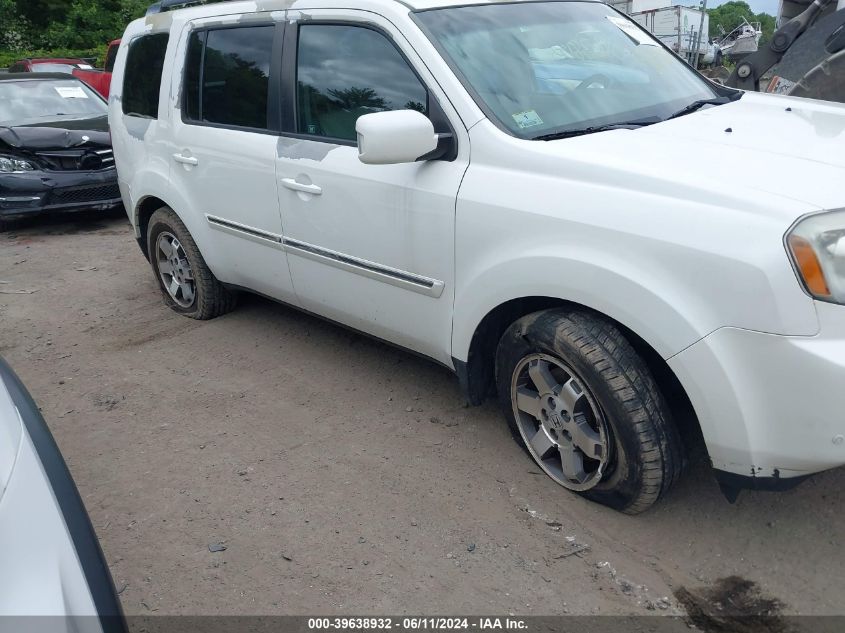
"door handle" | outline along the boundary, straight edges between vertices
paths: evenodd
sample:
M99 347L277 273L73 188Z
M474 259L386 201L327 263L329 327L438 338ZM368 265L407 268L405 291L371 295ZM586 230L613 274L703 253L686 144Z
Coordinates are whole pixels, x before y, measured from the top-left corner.
M185 156L179 153L172 154L175 161L183 164L193 166L197 166L199 162L197 158L189 156Z
M313 184L305 184L297 182L294 178L285 178L281 181L286 188L296 191L300 191L314 195L320 195L322 191L321 187Z

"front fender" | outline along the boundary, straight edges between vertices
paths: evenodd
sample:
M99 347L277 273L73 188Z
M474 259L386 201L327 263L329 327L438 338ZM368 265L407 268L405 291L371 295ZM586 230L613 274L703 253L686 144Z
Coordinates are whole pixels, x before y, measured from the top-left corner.
M477 327L489 312L508 301L528 297L548 297L576 303L597 311L615 320L640 336L664 358L668 358L700 339L711 331L703 315L691 308L691 301L676 287L662 283L659 292L649 283L654 275L631 266L630 262L612 261L603 253L601 266L585 254L571 251L565 254L537 251L481 269L472 277L459 281L455 304L452 344L453 357L467 361L471 341ZM559 275L537 275L542 270L558 271Z
M581 304L613 318L648 342L666 360L722 326L789 335L814 335L819 329L813 301L801 289L783 246L783 235L806 204L760 192L704 195L698 185L662 181L650 172L636 178L636 167L593 146L629 138L611 133L556 143L539 144L515 139L480 125L473 128L473 159L459 190L456 212L456 282L452 356L466 361L474 332L486 314L508 300L530 297L551 297Z

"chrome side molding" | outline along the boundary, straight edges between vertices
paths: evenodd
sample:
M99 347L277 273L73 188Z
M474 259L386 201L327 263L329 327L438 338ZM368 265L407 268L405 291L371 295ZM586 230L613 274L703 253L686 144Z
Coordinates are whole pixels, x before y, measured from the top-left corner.
M283 249L282 242L282 236L253 227L229 220L208 214L204 214L211 227L220 231L243 238L268 246Z
M352 272L380 281L436 298L441 297L444 287L444 282L341 253L296 240L284 237L282 242L287 251L334 267Z
M380 264L277 234L212 215L206 214L206 218L210 226L214 229L268 246L281 249L296 255L405 289L436 298L442 295L445 284L441 281Z

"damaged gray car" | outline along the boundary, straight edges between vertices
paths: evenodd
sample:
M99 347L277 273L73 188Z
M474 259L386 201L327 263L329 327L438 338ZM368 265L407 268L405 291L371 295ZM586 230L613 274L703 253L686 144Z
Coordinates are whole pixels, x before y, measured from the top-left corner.
M106 102L94 91L73 76L57 73L21 73L0 75L0 230L7 228L13 220L42 213L105 210L120 206L121 202L108 127Z

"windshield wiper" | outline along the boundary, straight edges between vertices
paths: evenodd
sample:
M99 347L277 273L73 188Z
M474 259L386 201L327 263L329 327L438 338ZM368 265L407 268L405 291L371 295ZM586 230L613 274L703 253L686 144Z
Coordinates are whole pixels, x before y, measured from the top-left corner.
M737 94L733 95L719 97L708 99L697 100L691 103L669 116L666 120L673 119L693 112L707 105L711 105L715 106L722 105L741 98L743 92L738 92Z
M613 123L579 129L565 130L533 137L531 140L541 140L545 141L562 139L616 129L633 129L659 122L659 119L654 119L640 120L634 121Z

